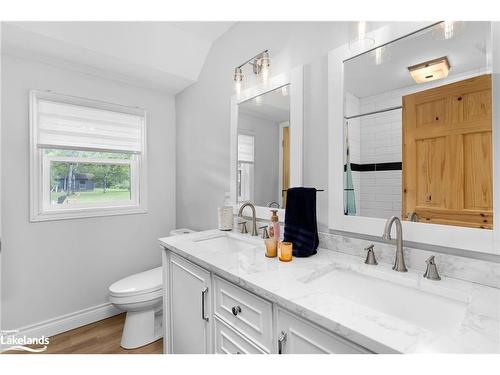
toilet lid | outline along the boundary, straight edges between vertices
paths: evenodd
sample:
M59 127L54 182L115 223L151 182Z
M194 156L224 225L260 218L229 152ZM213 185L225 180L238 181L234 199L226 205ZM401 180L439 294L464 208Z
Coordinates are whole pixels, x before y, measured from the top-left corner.
M159 267L129 276L114 283L109 288L109 292L114 295L128 296L152 292L162 288L162 267Z

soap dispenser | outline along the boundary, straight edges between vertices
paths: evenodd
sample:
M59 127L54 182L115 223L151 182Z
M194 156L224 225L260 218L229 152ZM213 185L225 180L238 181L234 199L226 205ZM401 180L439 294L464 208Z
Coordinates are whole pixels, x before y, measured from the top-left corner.
M269 223L269 227L268 231L269 235L270 238L274 238L277 241L281 240L280 239L280 229L279 218L277 214L278 210L271 210L272 214L271 218L271 222Z

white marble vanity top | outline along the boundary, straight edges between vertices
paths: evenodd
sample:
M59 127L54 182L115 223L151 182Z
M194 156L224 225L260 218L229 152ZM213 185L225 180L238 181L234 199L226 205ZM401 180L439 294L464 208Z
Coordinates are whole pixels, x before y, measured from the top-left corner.
M263 240L247 235L210 230L181 236L160 238L161 245L206 269L262 297L278 304L303 317L345 337L376 353L500 353L500 289L444 277L439 282L423 279L421 272L410 269L407 273L394 272L386 263L373 266L364 264L364 259L330 250L319 249L317 254L308 258L294 258L292 262L284 263L275 258L265 258Z

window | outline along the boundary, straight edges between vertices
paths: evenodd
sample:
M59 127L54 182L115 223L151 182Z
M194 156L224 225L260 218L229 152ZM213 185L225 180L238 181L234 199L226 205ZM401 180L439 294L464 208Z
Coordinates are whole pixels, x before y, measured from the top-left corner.
M31 177L30 185L31 193L31 221L37 221L146 212L146 182L145 111L143 110L47 92L31 91L30 99Z
M238 202L249 201L253 201L254 167L254 148L255 136L243 134L238 134L238 161L237 182Z

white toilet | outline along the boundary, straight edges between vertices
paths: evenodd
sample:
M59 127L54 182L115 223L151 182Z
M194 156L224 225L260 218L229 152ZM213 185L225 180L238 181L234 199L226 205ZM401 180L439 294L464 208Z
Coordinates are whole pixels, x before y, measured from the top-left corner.
M126 349L134 349L148 344L157 340L162 337L162 297L163 293L162 272L162 267L158 267L150 270L132 275L113 283L109 288L110 302L116 307L127 312L126 319L122 335L121 346ZM186 228L170 231L170 235L177 235L194 232Z

